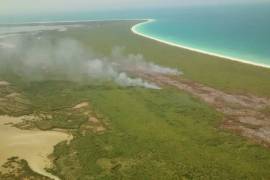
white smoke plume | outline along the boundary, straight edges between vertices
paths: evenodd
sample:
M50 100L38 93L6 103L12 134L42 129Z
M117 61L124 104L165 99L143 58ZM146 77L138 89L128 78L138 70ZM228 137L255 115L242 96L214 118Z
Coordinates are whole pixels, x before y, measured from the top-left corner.
M181 75L182 73L176 69L172 68L165 67L155 64L154 63L145 61L143 56L140 54L135 54L137 55L131 54L124 56L124 47L114 47L112 51L112 58L116 65L119 64L120 68L127 69L131 69L134 71L139 71L143 72L154 73L170 75Z
M22 33L31 33L45 31L58 31L60 32L65 31L70 28L75 28L83 26L81 25L76 24L70 25L58 25L50 24L52 25L44 24L45 25L41 24L37 25L36 24L34 25L19 25L21 26L14 25L10 25L0 26L0 34L2 37L6 35L11 35L15 34L18 35Z
M152 83L150 83L141 79L142 78L132 78L128 76L125 72L118 71L116 67L113 63L105 60L95 59L93 60L91 60L87 61L86 68L87 66L87 74L91 77L105 79L109 80L110 79L122 86L135 86L148 88L155 89L159 89L161 88Z
M136 70L158 73L172 75L178 75L181 73L175 69L159 66L153 63L146 62L142 55L124 55L123 48L114 48L110 57L99 58L94 53L87 50L80 43L75 40L69 39L60 39L56 40L49 37L37 36L18 36L0 39L0 72L7 69L28 80L61 80L82 81L86 78L113 81L121 86L135 86L156 89L161 89L153 83L144 80L140 78L132 77L128 76L128 70L132 68Z

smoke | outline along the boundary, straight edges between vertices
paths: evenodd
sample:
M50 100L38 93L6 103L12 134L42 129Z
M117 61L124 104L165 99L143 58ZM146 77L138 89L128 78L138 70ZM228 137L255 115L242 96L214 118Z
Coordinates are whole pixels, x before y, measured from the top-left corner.
M131 77L129 74L130 71L136 71L174 75L178 75L181 73L175 69L164 67L151 63L145 61L142 55L124 55L124 48L113 48L111 56L99 58L95 53L85 49L78 41L70 39L59 39L51 38L48 36L29 36L25 35L0 39L0 72L7 69L12 72L27 80L58 80L81 81L88 79L107 81L112 81L121 86L135 86L156 89L161 89L157 85L137 77Z
M147 88L155 89L159 89L161 88L156 85L152 83L147 82L143 80L140 78L133 78L133 79L128 77L125 72L124 74L123 72L119 74L115 80L115 82L119 84L119 85L126 86L139 86Z
M0 26L0 35L4 36L5 35L11 35L15 34L18 35L22 33L26 33L46 31L58 31L60 32L65 31L70 28L75 28L83 26L81 25L75 25L77 24L71 25L56 25L50 24L52 25L44 24L45 25L39 24L41 25L26 25L16 26L12 25Z
M163 67L154 63L145 61L143 56L140 54L135 54L137 55L131 54L130 54L126 56L124 54L124 48L122 47L114 47L112 51L112 59L115 64L120 66L121 69L134 71L151 73L164 74L169 75L173 75L178 76L176 75L181 75L182 73L176 69L173 68Z

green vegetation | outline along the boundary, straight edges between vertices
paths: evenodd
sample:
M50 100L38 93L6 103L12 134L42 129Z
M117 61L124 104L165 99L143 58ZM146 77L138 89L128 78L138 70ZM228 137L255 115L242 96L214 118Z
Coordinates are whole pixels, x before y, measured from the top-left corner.
M166 66L178 68L183 71L184 77L210 86L216 88L230 92L239 93L250 93L262 96L270 97L270 85L269 80L270 74L270 70L266 68L263 68L222 59L217 57L210 56L170 46L141 37L133 34L130 30L131 27L138 22L132 21L122 22L100 23L94 28L85 28L79 34L76 30L63 33L56 33L57 37L71 37L77 39L96 52L100 52L101 55L111 54L112 47L117 46L122 46L126 48L126 53L141 54L146 58L144 59Z
M123 88L109 82L103 83L80 83L65 81L38 81L26 82L8 72L2 73L0 77L14 85L31 104L28 111L34 114L44 114L45 118L36 122L36 126L43 130L58 128L72 130L74 138L69 144L61 143L56 146L53 154L55 167L49 170L61 178L70 180L103 179L204 179L270 179L270 173L268 169L270 165L270 154L269 150L219 128L223 117L206 104L184 92L166 87L161 90L153 90L141 88ZM249 93L270 97L269 70L248 65L244 65L167 46L132 34L129 29L134 22L113 22L109 23L101 23L97 26L72 31L44 33L48 36L54 36L58 38L72 37L97 52L99 56L108 55L113 46L126 46L126 53L142 53L146 59L164 65L181 69L185 77L217 88L232 92ZM82 135L80 128L87 120L87 116L72 111L72 107L82 102L89 102L93 111L97 114L101 114L108 125L106 132L98 134L90 131Z
M64 179L151 179L246 179L269 178L270 174L266 167L270 166L270 152L266 149L248 142L239 137L223 131L217 128L223 115L217 113L205 104L183 92L179 92L173 89L153 90L137 88L121 88L112 84L96 85L85 85L67 82L50 81L52 82L33 82L22 88L26 96L34 103L33 111L51 113L62 108L66 109L84 101L90 102L96 111L108 119L110 129L102 134L89 133L82 135L73 126L69 126L68 118L53 118L47 123L52 123L59 128L72 128L75 139L68 144L62 142L56 146L54 153L55 168L51 171ZM84 120L75 118L80 123ZM66 127L60 126L66 122Z
M60 173L63 177L78 177L78 179L85 179L89 178L100 179L179 179L183 178L192 179L254 179L258 178L269 177L270 175L266 167L270 164L270 153L266 149L250 144L238 137L234 136L215 128L220 122L221 116L203 104L183 93L179 93L172 90L153 91L141 89L105 89L95 90L89 88L88 92L94 106L109 119L111 130L101 135L88 134L85 136L81 136L72 141L70 145L60 144L56 147L54 155L56 156L56 172Z

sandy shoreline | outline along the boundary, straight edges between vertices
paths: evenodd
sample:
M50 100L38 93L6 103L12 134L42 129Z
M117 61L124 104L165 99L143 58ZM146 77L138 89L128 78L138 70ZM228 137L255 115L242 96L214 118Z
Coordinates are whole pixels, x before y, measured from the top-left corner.
M120 19L114 18L116 19L107 19L101 20L103 19L97 20L88 20L76 21L78 20L70 21L40 21L38 22L36 21L24 23L17 23L1 24L0 22L0 25L17 25L36 24L48 24L67 23L77 23L96 22L101 22L120 21L143 21L145 22L138 23L131 27L131 31L135 34L139 35L143 37L157 41L171 46L177 47L191 51L211 56L219 57L220 58L243 63L260 67L266 68L270 68L270 65L252 62L251 61L233 57L229 56L226 56L215 53L213 53L206 51L194 48L179 44L163 40L162 39L153 37L154 36L147 35L137 30L135 30L139 27L152 22L157 21L154 19L127 19Z
M195 52L212 56L218 57L220 58L243 63L260 67L269 68L270 68L270 65L263 64L251 62L251 61L241 59L228 56L221 55L216 53L213 53L205 51L198 49L193 48L175 43L174 43L160 39L161 38L156 38L138 31L137 28L146 24L151 23L155 21L154 19L148 19L141 23L139 23L137 24L132 27L131 30L133 33L139 35L143 37L157 41L171 46L177 47Z
M127 19L120 19L114 18L116 19L107 19L101 20L103 19L97 20L83 20L59 21L37 21L22 23L17 23L1 24L0 22L0 26L7 25L15 25L38 24L48 24L67 23L77 23L96 22L101 22L120 21L144 21L135 25L131 27L131 31L135 34L139 35L146 38L150 39L172 46L180 48L199 53L211 56L219 57L220 58L233 61L251 65L258 66L256 67L270 68L270 65L268 65L260 63L251 62L251 61L233 57L218 54L194 48L163 40L159 38L156 38L138 31L137 28L146 24L156 21L155 19Z

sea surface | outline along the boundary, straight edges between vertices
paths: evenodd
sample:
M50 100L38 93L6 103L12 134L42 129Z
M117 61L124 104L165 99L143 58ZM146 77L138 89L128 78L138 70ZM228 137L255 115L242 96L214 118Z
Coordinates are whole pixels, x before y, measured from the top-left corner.
M91 12L64 12L50 15L46 14L17 16L0 17L0 23L20 23L48 21L73 21L123 19L155 19L155 21L141 25L136 27L136 31L150 37L201 51L222 56L243 60L256 64L270 66L270 2L268 3L261 3L213 6L200 6L172 8L140 9L123 10L115 11Z
M252 63L270 66L270 4L259 5L259 4L242 6L207 7L187 8L173 11L161 17L161 16L155 21L137 27L136 31L163 41L172 43L206 52L236 59L248 61Z

